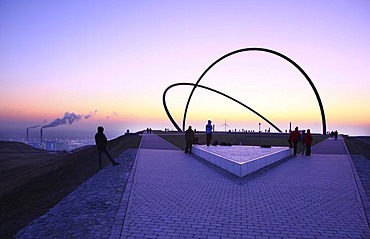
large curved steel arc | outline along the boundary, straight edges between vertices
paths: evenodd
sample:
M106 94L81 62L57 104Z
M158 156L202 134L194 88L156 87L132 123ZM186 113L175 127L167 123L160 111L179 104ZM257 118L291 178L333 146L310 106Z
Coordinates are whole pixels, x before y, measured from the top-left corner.
M278 56L286 60L297 68L304 76L309 83L314 92L318 102L320 109L322 120L323 134L326 134L326 122L324 110L323 105L318 92L315 86L309 77L301 67L296 63L292 60L286 56L278 52L269 49L263 48L244 48L242 49L236 50L225 55L221 57L211 64L203 73L197 81L194 86L190 94L185 108L183 120L183 130L185 129L185 125L187 112L190 102L190 101L195 90L201 80L204 76L211 68L224 59L232 55L243 52L248 51L260 51L270 53Z
M269 124L279 132L283 132L281 130L270 121L259 113L248 106L232 97L229 96L221 92L211 88L201 85L197 85L193 83L176 83L171 85L164 91L163 96L163 104L168 117L172 123L176 128L178 131L182 131L175 121L172 117L167 107L165 97L166 99L166 94L168 90L176 86L186 85L199 87L202 88L206 89L221 95L230 99L239 104L243 106L257 115Z
M166 89L163 94L162 99L163 105L167 115L171 122L179 132L182 132L181 128L177 125L176 121L174 120L167 107L165 98L166 96L167 91L171 88L175 86L173 85L177 85L175 84L174 84L170 86L166 88Z

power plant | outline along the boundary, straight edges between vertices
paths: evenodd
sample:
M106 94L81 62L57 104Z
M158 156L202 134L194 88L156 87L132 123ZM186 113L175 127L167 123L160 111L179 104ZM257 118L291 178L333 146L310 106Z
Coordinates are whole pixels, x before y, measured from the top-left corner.
M26 129L26 143L34 147L41 148L49 150L70 150L79 146L87 145L92 143L91 139L85 138L87 139L79 140L75 139L70 141L70 135L62 136L63 139L47 140L44 139L44 135L43 128L52 128L57 127L63 125L70 125L82 119L88 119L96 114L97 110L95 110L86 115L78 114L67 112L64 113L63 117L54 119L53 121L48 124L42 125L44 126L39 125L31 126ZM39 142L36 141L30 142L29 138L30 133L29 129L37 128L40 127Z

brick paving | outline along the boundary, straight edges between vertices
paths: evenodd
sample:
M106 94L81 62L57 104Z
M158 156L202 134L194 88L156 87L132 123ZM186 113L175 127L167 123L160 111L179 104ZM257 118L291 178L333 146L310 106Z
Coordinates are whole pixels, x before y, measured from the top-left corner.
M105 168L83 184L44 215L37 219L17 234L15 238L197 238L370 238L369 226L364 208L369 208L369 201L360 179L341 139L335 140L329 139L314 147L310 157L300 155L267 167L251 175L241 178L233 175L193 155L185 154L156 135L150 134L143 136L140 149L126 151L116 159L121 162L121 166Z
M370 231L363 205L361 188L357 186L356 178L350 158L347 154L343 141L329 139L313 148L311 156L296 156L259 173L240 179L214 167L191 155L185 154L157 136L148 134L143 136L142 143L124 195L123 204L118 211L114 225L110 235L111 238L370 238Z
M18 239L33 239L38 238L42 239L49 238L63 239L72 238L97 238L101 239L108 238L111 233L112 225L116 217L117 211L125 204L122 201L122 196L125 192L126 182L132 168L132 162L134 161L137 151L136 149L128 149L115 159L121 164L114 167L110 165L101 170L95 175L85 182L46 213L32 222L26 227L18 232L14 237Z

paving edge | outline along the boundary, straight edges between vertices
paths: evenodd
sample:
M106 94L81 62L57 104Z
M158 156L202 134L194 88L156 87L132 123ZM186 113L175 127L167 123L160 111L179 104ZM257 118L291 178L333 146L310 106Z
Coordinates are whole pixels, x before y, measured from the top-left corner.
M124 192L122 196L116 216L109 236L109 239L116 239L121 237L122 231L126 214L131 193L136 172L136 170L140 153L141 144L143 140L143 137L142 137L134 162L133 166L131 170L130 175L127 182L125 186Z
M348 150L348 149L344 140L343 138L343 143L347 152L348 159L350 163L352 171L352 174L354 178L358 191L358 193L360 197L364 212L368 227L369 227L370 230L370 201L367 197L366 192L359 176L355 165L354 165L352 157Z

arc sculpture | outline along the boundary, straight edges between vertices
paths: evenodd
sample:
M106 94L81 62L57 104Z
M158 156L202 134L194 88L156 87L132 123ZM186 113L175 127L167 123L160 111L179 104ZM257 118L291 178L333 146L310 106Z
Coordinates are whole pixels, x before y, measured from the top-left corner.
M221 57L214 62L204 71L195 84L193 83L177 83L173 84L166 88L164 92L162 97L164 109L171 122L177 130L181 132L185 130L185 126L187 113L190 102L196 88L198 87L206 89L224 96L243 106L257 115L269 124L279 132L283 132L279 128L266 118L264 117L256 111L239 101L223 93L205 86L199 85L199 83L208 71L218 63L226 58L239 53L251 51L257 51L266 52L280 57L287 61L296 67L302 74L306 79L314 92L318 102L320 110L322 123L322 130L323 134L326 134L326 121L324 109L321 99L317 90L315 86L310 78L302 68L296 63L292 60L286 56L276 51L264 48L243 48L231 52ZM182 129L179 127L171 115L167 107L165 98L168 90L174 87L184 85L193 86L192 90L188 98L186 106L184 112L183 120Z

